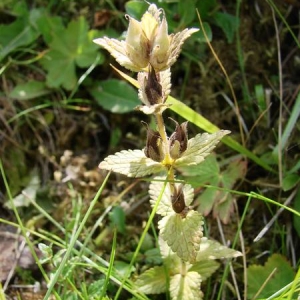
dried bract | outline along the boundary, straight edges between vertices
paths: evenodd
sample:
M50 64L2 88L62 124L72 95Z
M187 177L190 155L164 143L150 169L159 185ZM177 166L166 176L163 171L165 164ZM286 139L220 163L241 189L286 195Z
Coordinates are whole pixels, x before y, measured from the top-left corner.
M196 28L186 29L179 33L168 35L168 25L163 10L159 9L152 3L142 17L140 22L129 16L126 17L129 19L129 25L125 41L120 41L115 39L103 38L96 39L93 41L108 50L115 59L123 66L128 69L136 72L147 71L148 66L150 63L155 70L157 72L165 70L171 67L175 62L180 52L184 41L194 33L198 31Z

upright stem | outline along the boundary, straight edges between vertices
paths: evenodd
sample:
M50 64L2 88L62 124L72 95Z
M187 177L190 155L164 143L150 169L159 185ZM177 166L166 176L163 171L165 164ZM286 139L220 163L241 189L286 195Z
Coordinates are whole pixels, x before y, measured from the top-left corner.
M170 155L169 148L169 141L166 133L164 121L163 117L161 112L155 114L156 121L157 125L157 129L163 141L165 154L164 163L168 169L167 176L171 193L172 194L174 194L175 190L174 179L175 181L174 173L174 169L167 166L171 165L172 159Z

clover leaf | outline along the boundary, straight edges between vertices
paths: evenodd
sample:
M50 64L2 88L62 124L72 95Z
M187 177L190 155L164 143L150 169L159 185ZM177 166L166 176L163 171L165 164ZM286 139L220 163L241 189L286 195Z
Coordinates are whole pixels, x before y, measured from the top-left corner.
M47 83L49 87L57 88L62 85L65 89L69 90L73 89L77 84L76 66L84 68L84 67L88 67L96 60L98 48L92 41L96 35L96 31L88 31L88 25L84 18L80 17L78 20L70 22L67 27L62 32L56 33L50 43L50 51L45 55L41 61L42 65L48 73L47 76Z

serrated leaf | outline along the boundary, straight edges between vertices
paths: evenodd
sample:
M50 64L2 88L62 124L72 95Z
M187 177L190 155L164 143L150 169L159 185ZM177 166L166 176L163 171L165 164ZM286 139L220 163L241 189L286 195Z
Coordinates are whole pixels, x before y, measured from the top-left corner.
M146 294L155 294L164 293L166 290L167 283L166 279L167 274L166 273L165 268L160 266L161 267L155 267L148 270L141 274L135 283L140 291Z
M237 257L242 256L242 253L233 249L231 249L223 245L216 241L210 240L205 237L202 237L200 245L200 249L197 256L197 261L202 261L220 259L229 258L233 258Z
M114 113L125 113L133 110L136 106L140 104L137 94L136 90L130 85L127 82L115 79L112 79L104 81L98 83L96 87L91 90L91 94L100 105L104 108Z
M196 135L196 136L188 141L187 149L182 155L174 164L174 168L179 169L182 167L199 164L204 161L204 158L211 153L216 146L222 138L224 136L231 132L227 130L221 130L212 134L205 133Z
M129 177L142 177L153 173L157 173L165 170L164 166L154 161L149 158L147 158L142 150L123 150L107 157L99 164L99 168L123 174Z
M193 271L199 273L201 276L202 281L204 281L208 278L220 267L220 263L214 260L206 260L204 261L200 261L192 265L192 266L189 270L189 271Z
M199 300L203 299L203 294L200 290L201 280L201 276L196 272L189 272L185 274L175 274L177 275L171 277L170 284L170 289L171 299L182 300L187 300L185 299L194 300Z
M267 298L288 284L293 281L295 275L293 269L284 256L277 254L273 254L268 260L264 266L258 265L253 265L249 266L247 270L248 286L248 292L247 297L251 300L261 288L265 284L261 292L258 296L261 298ZM275 273L269 279L267 283L265 282L268 278L274 271L275 269Z
M80 17L78 20L70 22L65 30L61 31L59 35L54 36L50 44L50 51L45 55L41 61L41 63L48 72L47 77L47 84L51 87L57 87L62 86L68 90L70 90L74 88L77 82L77 78L75 70L76 65L82 67L87 67L95 61L97 54L97 46L93 44L92 39L95 37L88 32L88 25L84 18Z
M203 223L203 219L201 214L196 211L190 210L184 218L180 215L175 213L166 216L161 220L159 221L158 226L160 230L161 237L165 240L172 250L174 252L182 259L192 263L196 261L196 257L199 250L201 238L203 235L202 227Z
M169 214L173 214L174 210L172 209L171 200L171 192L170 187L168 184L165 189L157 209L156 213L160 215L165 216ZM149 187L150 202L153 208L164 186L164 184L165 178L161 177L155 177L154 180L156 181L152 181ZM185 184L183 188L184 199L185 201L186 206L189 206L192 202L194 198L194 191L190 184ZM180 186L180 183L175 183L175 186L178 187Z
M21 100L28 100L45 95L51 92L47 89L45 84L46 83L33 80L22 84L17 85L9 94L9 97L14 99Z

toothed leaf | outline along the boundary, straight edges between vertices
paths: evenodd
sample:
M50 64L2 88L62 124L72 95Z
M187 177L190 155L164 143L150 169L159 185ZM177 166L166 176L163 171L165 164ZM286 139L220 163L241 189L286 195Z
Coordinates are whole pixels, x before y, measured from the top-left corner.
M209 259L211 260L229 258L233 258L237 257L242 256L242 253L233 249L231 249L223 245L216 241L210 240L206 239L208 238L203 237L201 240L200 249L197 256L197 261L205 261Z
M165 240L172 250L174 252L182 259L185 261L188 261L192 263L196 261L197 252L199 251L200 243L201 239L203 235L202 228L203 221L202 219L202 215L196 211L189 211L185 217L175 213L165 216L158 224L162 238Z
M175 274L177 275L171 277L170 284L170 289L171 299L182 300L188 299L191 300L199 300L203 299L203 293L200 291L201 277L197 272L189 272L186 274Z
M109 170L126 175L129 177L142 177L150 174L159 172L165 170L164 166L146 157L142 150L123 150L107 157L99 164L99 168L102 169Z
M159 266L161 267L155 267L148 270L141 274L135 283L139 290L140 291L146 294L155 294L164 293L166 290L167 283L166 279L166 275L167 275L163 266Z
M174 164L174 167L180 170L180 167L183 167L191 165L196 165L202 162L206 156L210 154L222 138L224 136L231 132L227 130L221 130L217 132L212 134L205 133L196 135L196 136L188 141L187 149L182 155Z

